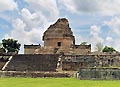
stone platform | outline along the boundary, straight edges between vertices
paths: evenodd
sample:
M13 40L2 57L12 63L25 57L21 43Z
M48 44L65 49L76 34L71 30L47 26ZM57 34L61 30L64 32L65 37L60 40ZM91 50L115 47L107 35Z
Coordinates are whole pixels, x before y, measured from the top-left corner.
M80 68L78 73L77 76L79 79L86 80L86 79L89 80L89 79L92 80L90 79L103 80L120 80L120 66L119 68L115 67L117 68L113 67L115 68L109 67L104 67L98 68L100 67L92 68L94 67L90 68Z
M8 64L8 66L7 64L4 70L5 71L47 71L45 72L50 71L56 71L57 66L58 58L59 55L45 54L46 55L42 54L35 55L33 54L20 54L12 56L12 58Z
M34 78L54 78L52 77L56 78L69 77L71 76L67 73L63 72L48 72L34 71L28 71L30 72L22 71L24 72L20 71L0 71L0 77L20 77L29 78L27 77Z

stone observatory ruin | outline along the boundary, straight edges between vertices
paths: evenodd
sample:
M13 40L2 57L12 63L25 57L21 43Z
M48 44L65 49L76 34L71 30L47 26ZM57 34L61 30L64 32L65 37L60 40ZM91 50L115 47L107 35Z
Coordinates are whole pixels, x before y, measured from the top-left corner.
M0 75L2 77L6 76L9 77L56 77L69 77L76 76L80 79L120 79L120 53L118 52L111 53L99 52L91 52L91 44L89 45L76 45L75 42L75 37L69 25L69 21L65 18L60 18L53 24L49 26L43 34L44 47L39 44L37 45L31 44L33 45L24 45L24 54L16 54L18 55L10 54L0 54L0 70L1 68Z
M58 19L57 22L49 26L47 30L45 31L43 35L44 47L42 47L39 45L24 45L24 53L27 54L58 54L62 53L69 54L83 54L90 53L91 51L91 45L75 45L75 36L74 36L72 31L69 25L69 23L67 19L65 18L60 18L62 19Z

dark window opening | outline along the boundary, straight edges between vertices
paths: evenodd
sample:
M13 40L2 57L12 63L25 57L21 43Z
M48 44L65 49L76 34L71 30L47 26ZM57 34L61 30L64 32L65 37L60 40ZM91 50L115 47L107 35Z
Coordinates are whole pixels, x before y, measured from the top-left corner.
M56 44L60 47L61 46L61 42L59 42Z

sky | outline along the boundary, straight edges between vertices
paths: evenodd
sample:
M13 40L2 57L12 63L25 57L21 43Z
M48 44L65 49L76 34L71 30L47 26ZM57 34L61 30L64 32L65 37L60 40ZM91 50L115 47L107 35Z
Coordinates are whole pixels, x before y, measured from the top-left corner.
M76 44L80 44L80 43L85 41L92 45L92 51L95 51L96 49L95 45L100 42L101 43L105 46L110 46L114 47L117 51L120 51L120 4L120 0L0 0L0 41L5 38L10 38L17 39L20 44L21 44L21 48L20 53L23 53L23 45L26 44L39 44L43 45L42 36L43 36L43 32L52 24L56 22L58 18L66 18L69 20L69 24L71 28L76 39Z

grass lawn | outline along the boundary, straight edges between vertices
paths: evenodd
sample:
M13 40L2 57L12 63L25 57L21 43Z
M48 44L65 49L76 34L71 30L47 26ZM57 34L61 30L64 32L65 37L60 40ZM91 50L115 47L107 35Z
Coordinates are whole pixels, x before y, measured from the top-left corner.
M107 81L109 80L105 81L100 81L96 80L98 81L92 80L80 80L73 78L0 78L0 87L120 87L120 82L119 80L117 81L118 80L114 81Z

